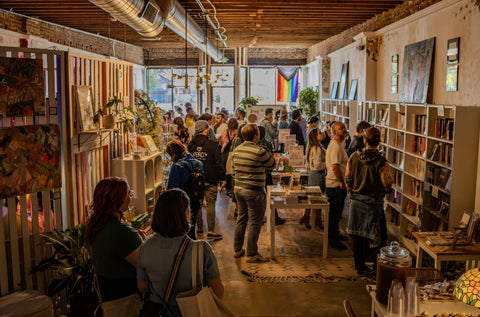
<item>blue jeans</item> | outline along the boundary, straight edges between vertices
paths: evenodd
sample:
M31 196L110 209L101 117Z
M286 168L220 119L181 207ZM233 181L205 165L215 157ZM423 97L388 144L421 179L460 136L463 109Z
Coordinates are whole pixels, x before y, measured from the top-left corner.
M346 189L343 189L339 187L331 188L326 188L327 199L330 205L329 215L329 219L328 238L330 244L334 244L339 242L339 238L340 234L338 225L341 219L345 203L345 199L347 195Z
M254 256L258 254L258 248L257 244L263 221L266 209L266 194L264 189L254 190L239 188L235 188L234 193L237 201L238 209L238 213L234 236L234 249L236 253L242 250L244 244L245 232L248 228L247 246L246 251L247 256Z

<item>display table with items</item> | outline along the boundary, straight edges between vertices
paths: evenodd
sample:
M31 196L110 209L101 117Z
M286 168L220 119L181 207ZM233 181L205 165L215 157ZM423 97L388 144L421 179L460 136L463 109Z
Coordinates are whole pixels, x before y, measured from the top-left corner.
M466 304L463 302L456 299L452 299L450 300L421 300L419 306L419 312L421 312L415 316L423 317L446 316L478 316L480 313L480 309ZM367 291L368 291L372 301L371 312L371 316L385 317L389 316L388 311L388 306L378 301L376 297L376 290L375 285L367 285Z
M413 235L418 242L417 247L417 253L416 268L420 267L422 262L423 252L425 252L431 256L434 260L434 266L436 269L440 269L442 261L466 261L466 268L467 270L475 266L475 261L478 264L480 260L480 243L472 243L465 245L454 245L453 237L455 233L451 232L414 232Z
M274 215L275 209L321 209L324 214L324 226L323 249L323 258L327 258L328 240L328 229L329 205L325 196L321 192L320 188L317 186L307 186L303 189L295 189L296 185L290 186L275 185L277 186L267 186L267 208L266 212L267 218L267 231L269 231L271 236L271 257L275 258L275 226ZM311 218L312 228L315 228L315 212L312 212L313 217Z

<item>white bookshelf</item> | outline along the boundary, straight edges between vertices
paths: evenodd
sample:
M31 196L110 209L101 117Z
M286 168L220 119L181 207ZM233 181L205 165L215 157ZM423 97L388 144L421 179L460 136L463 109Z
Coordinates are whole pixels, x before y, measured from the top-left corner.
M320 112L321 116L321 120L324 122L329 121L338 121L343 122L346 126L351 136L356 135L357 113L357 101L353 100L326 99L325 99L322 99Z
M389 233L395 235L411 252L416 253L416 243L408 237L411 230L431 231L436 230L449 230L457 226L464 212L473 212L474 208L478 147L478 142L470 140L478 140L480 120L480 109L472 107L461 107L453 106L406 104L372 101L368 101L358 105L356 119L367 121L379 128L382 133L381 147L389 162L394 180L393 190L386 201L386 214Z
M135 214L146 213L149 199L153 199L154 204L163 188L163 159L161 151L139 159L134 159L131 157L120 159L115 159L111 160L111 175L122 177L125 177L134 191L134 196L132 199L131 205L135 207Z

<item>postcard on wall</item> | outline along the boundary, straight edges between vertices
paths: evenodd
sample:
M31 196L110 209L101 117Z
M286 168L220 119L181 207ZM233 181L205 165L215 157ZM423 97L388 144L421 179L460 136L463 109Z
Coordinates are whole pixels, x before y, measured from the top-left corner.
M281 143L285 143L286 141L286 136L290 135L290 129L279 129L279 133L278 142Z
M0 198L4 198L36 192L48 190L61 187L61 175L60 160L61 156L60 137L60 129L58 124L50 125L36 125L0 128L0 144L2 144L2 150L0 154L0 163L3 168L0 171Z
M45 115L45 95L43 71L43 64L42 59L16 58L10 57L0 57L0 113L8 117L17 117L37 115Z
M80 127L80 131L86 131L98 129L96 125L93 121L94 114L93 97L91 86L76 85L74 87L74 91L76 95L76 99L77 111L79 111L80 121L79 119Z

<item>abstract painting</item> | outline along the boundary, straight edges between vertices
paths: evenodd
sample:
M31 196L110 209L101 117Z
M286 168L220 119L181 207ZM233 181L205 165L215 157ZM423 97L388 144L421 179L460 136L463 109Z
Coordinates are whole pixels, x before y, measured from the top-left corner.
M348 67L349 63L347 62L343 64L342 63L342 68L340 84L339 91L339 95L338 99L346 99L347 97L347 83Z
M43 64L41 59L16 58L0 57L0 114L9 117L17 117L37 115L45 115L45 96L43 74Z
M402 74L401 81L401 86L399 102L416 103L427 103L428 90L430 79L430 75L432 67L432 61L434 56L435 38L431 38L426 40L408 45L405 48Z
M0 198L4 198L52 189L61 187L61 175L60 164L61 154L59 125L35 125L0 128Z

